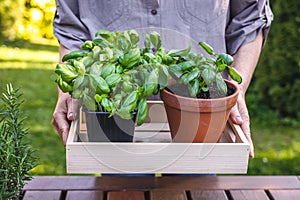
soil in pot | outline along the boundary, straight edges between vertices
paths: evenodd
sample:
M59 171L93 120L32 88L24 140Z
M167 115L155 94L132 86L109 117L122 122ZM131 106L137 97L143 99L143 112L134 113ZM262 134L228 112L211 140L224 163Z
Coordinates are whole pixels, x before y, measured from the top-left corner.
M84 111L86 115L86 122L89 142L132 142L134 134L136 117L136 113L133 113L133 118L128 120L122 118L117 115L115 115L111 117L109 117L109 113L105 112L97 112L84 110Z
M174 92L187 91L187 88L172 87L173 91L165 89L161 91L161 98L164 102L172 137L173 142L181 142L186 143L195 142L214 143L218 142L222 134L230 114L231 109L236 103L238 94L238 90L236 85L226 81L228 88L228 96L216 98L219 94L218 93L202 94L202 98L192 98L188 97L188 93L182 94L180 96L173 93ZM213 97L216 99L211 99ZM230 93L234 94L229 95ZM207 99L200 99L205 98Z

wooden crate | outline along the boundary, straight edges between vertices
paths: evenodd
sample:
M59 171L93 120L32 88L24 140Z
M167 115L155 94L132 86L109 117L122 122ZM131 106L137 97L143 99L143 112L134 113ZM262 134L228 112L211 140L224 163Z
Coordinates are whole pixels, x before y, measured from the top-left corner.
M147 122L135 129L134 143L87 142L87 134L86 130L85 119L83 115L77 120L72 123L66 147L67 172L84 174L95 173L186 173L216 173L220 174L233 173L247 173L249 149L250 146L239 126L232 124L229 120L219 143L172 143L171 139L165 111L162 101L149 101L149 116Z

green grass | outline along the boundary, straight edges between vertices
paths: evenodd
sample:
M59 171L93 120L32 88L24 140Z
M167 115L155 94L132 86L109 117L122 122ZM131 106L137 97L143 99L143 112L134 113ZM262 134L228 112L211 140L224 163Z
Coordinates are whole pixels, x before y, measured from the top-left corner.
M299 128L291 128L283 126L270 127L266 128L262 128L254 124L252 129L253 133L253 138L256 149L255 159L249 159L249 167L248 174L257 175L257 174L264 175L300 175L300 132Z
M7 83L12 83L15 88L20 88L25 100L23 110L27 116L26 125L30 130L30 134L27 139L36 151L39 157L39 166L32 171L33 174L44 175L66 175L65 162L65 150L57 134L51 124L51 118L57 99L54 70L58 57L57 46L53 45L36 44L20 42L22 43L12 43L0 46L0 73L1 77L0 82L0 89L3 89ZM270 126L266 126L269 121L262 121L261 116L254 116L252 118L252 132L256 150L254 159L249 159L249 167L248 174L253 175L285 175L300 174L300 127L291 127L280 125L279 120L273 120ZM266 118L268 120L274 118L271 112L262 111L270 116ZM253 98L255 94L249 94Z
M51 122L52 113L56 102L57 94L56 96L57 89L54 80L55 78L53 70L58 59L58 53L53 50L58 48L56 47L48 46L48 49L38 50L41 45L33 45L27 48L7 46L1 46L0 49L1 53L0 58L0 75L1 73L0 85L1 91L7 83L12 83L15 88L20 88L25 102L23 106L24 113L27 117L25 125L30 129L30 134L27 138L35 150L39 158L39 166L33 170L33 174L41 174L45 175L62 174L66 174L65 165L65 150L58 136L52 127Z

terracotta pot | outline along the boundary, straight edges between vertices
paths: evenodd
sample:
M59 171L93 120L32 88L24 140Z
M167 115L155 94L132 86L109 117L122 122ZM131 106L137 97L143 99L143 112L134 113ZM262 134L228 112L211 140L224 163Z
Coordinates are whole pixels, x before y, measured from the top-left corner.
M201 99L179 96L165 89L161 91L161 98L164 103L167 115L173 142L180 142L187 143L191 142L200 143L214 143L218 142L221 136L224 129L230 113L231 109L236 103L238 95L238 89L236 85L230 82L226 81L227 87L234 89L234 94L226 97L214 99Z

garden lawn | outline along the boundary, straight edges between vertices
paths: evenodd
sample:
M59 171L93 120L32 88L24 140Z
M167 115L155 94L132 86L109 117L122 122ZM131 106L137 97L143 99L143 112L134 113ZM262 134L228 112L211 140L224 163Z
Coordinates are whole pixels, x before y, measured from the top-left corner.
M27 117L25 125L30 129L30 133L27 138L35 150L39 158L39 165L31 171L35 175L62 175L66 174L65 163L65 150L57 134L54 130L51 124L51 118L56 102L57 97L54 70L58 57L58 47L54 45L34 44L26 42L16 43L6 45L0 44L0 88L2 92L7 83L12 83L15 88L20 88L25 100L23 109ZM299 127L290 128L278 125L264 126L261 125L262 119L252 116L254 120L252 122L252 136L256 147L255 158L249 160L249 167L248 174L255 175L285 175L300 174L300 140ZM255 97L255 95L249 92L248 96ZM270 115L272 115L272 112L266 112ZM263 124L269 124L265 120ZM269 116L268 119L273 118Z
M31 172L34 174L47 175L66 174L65 165L65 150L58 136L52 127L51 120L53 110L56 103L57 93L57 88L55 82L54 83L55 78L53 70L58 59L57 46L50 46L25 43L21 44L28 46L25 48L21 46L6 46L2 45L0 48L0 88L2 92L7 83L12 83L14 88L20 88L24 100L23 109L25 116L26 114L25 126L29 128L30 133L27 138L35 150L39 158L39 165Z
M271 126L267 128L254 123L252 126L252 137L254 141L256 151L255 152L255 158L249 160L249 165L248 174L255 175L300 175L300 128L293 128L285 126Z

